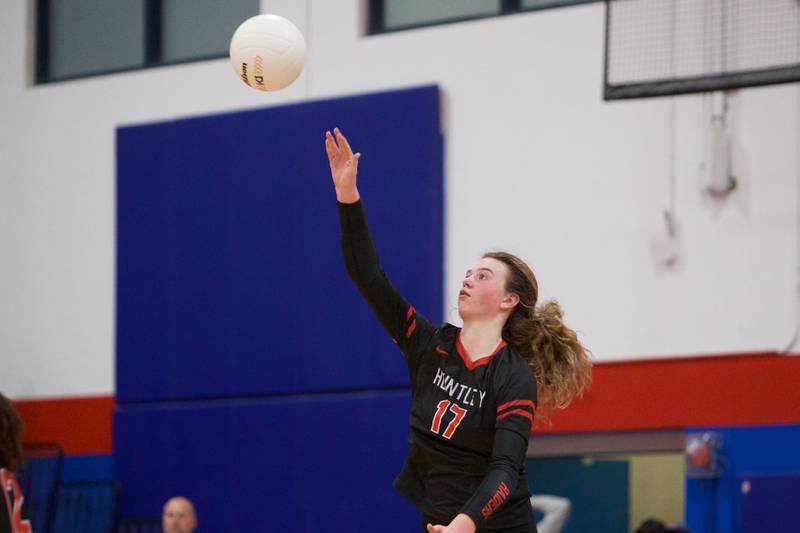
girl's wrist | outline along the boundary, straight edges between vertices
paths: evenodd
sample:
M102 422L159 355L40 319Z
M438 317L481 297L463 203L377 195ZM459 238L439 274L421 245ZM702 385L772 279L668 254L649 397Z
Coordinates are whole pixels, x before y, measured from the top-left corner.
M336 193L337 201L341 203L349 204L356 203L360 198L359 191L355 188L350 189L342 190L336 189Z

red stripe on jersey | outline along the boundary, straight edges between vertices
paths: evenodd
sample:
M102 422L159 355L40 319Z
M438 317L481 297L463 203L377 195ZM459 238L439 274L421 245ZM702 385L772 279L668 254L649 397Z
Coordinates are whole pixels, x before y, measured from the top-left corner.
M459 331L456 341L456 347L458 352L468 369L472 370L477 367L488 364L493 356L497 354L502 348L506 346L506 342L502 340L491 354L485 356L473 361L468 354L460 339L461 332Z
M497 408L497 412L504 410L504 409L516 406L529 406L533 410L535 410L535 406L532 400L514 400L501 405Z
M440 346L437 345L435 349L436 352L442 355L446 355L445 356L449 355L447 351L443 350Z
M22 507L24 500L21 489L18 482L12 473L4 468L0 468L0 481L2 488L4 503L0 503L0 505L4 505L6 510L6 516L10 521L10 531L17 533L31 533L31 524L29 520L22 520ZM9 531L5 526L3 531ZM6 517L1 519L5 521Z
M407 316L406 318L407 320L411 318L411 317L415 311L414 307L412 306L410 306L407 312Z
M406 337L410 337L414 330L415 330L416 324L416 319L414 319L412 323L408 329L406 333Z
M528 418L533 423L533 417L531 413L527 411L520 409L514 409L516 410L508 411L500 415L496 418L496 422L498 422L509 416L516 414Z

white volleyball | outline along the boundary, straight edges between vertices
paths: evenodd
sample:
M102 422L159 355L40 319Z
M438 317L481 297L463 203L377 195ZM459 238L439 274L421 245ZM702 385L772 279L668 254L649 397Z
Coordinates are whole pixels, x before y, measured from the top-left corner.
M306 50L305 41L302 34L294 24L285 18L274 14L262 14L247 19L236 30L231 40L229 54L232 66L239 77L252 88L263 91L274 91L287 87L299 76L303 68Z

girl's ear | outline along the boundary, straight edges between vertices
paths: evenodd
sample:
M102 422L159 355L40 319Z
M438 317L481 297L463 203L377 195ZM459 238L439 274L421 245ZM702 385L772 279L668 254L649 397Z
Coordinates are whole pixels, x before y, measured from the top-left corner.
M501 309L505 310L512 309L519 303L520 299L518 294L514 293L508 293L501 302Z

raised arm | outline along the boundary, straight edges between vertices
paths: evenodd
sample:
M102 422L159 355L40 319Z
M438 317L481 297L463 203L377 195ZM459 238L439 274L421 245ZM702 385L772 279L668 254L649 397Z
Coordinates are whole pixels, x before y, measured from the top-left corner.
M360 153L353 153L347 140L339 130L335 129L333 134L326 132L325 144L339 207L342 249L347 270L349 275L381 323L406 356L410 364L416 361L436 329L410 305L388 280L380 265L376 248L373 242L357 187L357 171Z

